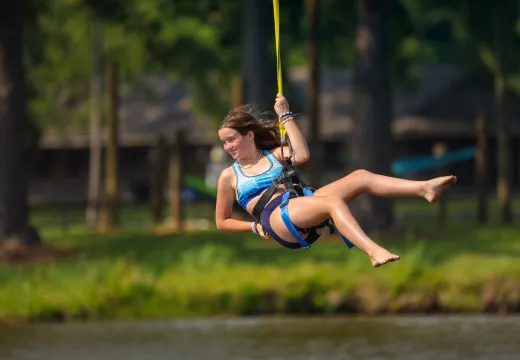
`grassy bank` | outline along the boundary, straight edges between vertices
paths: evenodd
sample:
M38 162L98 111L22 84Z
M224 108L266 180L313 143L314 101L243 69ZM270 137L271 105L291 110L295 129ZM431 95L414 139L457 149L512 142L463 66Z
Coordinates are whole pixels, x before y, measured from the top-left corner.
M419 236L409 234L393 239L383 239L382 243L402 256L402 261L377 269L370 268L368 259L357 249L350 250L332 237L319 242L309 251L290 251L250 235L225 234L214 232L181 235L155 236L140 232L124 232L113 235L96 235L70 231L68 235L45 233L47 241L62 247L77 249L76 257L39 265L0 265L0 319L47 320L128 318L159 318L185 316L231 315L274 313L323 313L346 312L378 313L421 312L514 312L520 310L520 229L490 228L452 228L441 230L422 230Z

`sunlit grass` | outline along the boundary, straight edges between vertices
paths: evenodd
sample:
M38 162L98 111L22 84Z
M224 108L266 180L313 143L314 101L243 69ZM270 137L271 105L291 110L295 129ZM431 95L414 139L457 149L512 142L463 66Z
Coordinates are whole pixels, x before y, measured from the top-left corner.
M97 235L79 227L64 233L59 230L47 231L44 238L48 244L77 249L77 257L46 264L26 266L0 265L0 318L25 319L126 318L194 316L259 313L370 312L430 311L432 306L440 311L481 311L491 308L509 312L520 307L520 228L494 227L480 228L458 225L421 227L421 235L387 238L378 241L402 257L401 261L376 269L372 268L367 257L357 249L348 250L339 239L323 238L308 251L293 251L282 248L273 241L264 241L251 234L229 234L212 231L179 235L153 236L144 228L107 235Z

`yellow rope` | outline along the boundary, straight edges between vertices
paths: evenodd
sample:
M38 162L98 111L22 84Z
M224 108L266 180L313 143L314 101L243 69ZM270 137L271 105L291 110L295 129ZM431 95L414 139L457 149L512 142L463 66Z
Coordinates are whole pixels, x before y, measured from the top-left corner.
M273 0L273 11L274 15L275 35L276 51L277 67L277 73L278 93L283 94L282 78L281 63L280 49L279 28L279 0ZM285 140L286 130L283 124L279 120L278 124L282 141Z
M279 93L283 93L282 83L281 66L280 48L279 29L279 1L277 0L273 0L274 19L275 31L276 54L277 60L277 73L278 91Z

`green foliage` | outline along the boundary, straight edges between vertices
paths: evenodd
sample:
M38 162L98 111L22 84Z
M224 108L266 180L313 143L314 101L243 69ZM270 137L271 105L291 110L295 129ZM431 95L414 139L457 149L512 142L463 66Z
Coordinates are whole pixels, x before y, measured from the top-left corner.
M27 40L28 77L33 89L33 99L30 107L33 118L38 120L42 126L52 126L63 130L70 126L85 126L88 113L88 100L92 58L90 24L91 13L95 12L102 20L103 64L113 60L119 64L122 81L131 82L139 77L159 72L163 74L177 77L191 85L196 105L206 113L219 116L230 101L227 97L229 78L238 67L237 35L240 31L238 23L228 20L236 17L237 8L232 1L217 12L210 2L134 1L61 1L53 0L46 3L34 2ZM227 11L224 15L219 11Z
M435 60L459 64L468 70L483 74L493 75L497 70L496 45L497 41L501 36L504 49L504 56L503 60L508 84L510 88L517 92L520 87L517 74L520 70L516 60L519 54L520 39L518 30L519 16L517 0L504 0L502 17L499 22L496 17L496 11L498 4L482 0L447 1L428 1L402 0L416 26L416 34L420 34L421 42L432 50Z
M410 238L406 243L388 240L380 242L402 256L400 261L378 269L371 268L367 256L357 249L347 250L340 240L324 239L314 245L310 251L287 251L273 242L265 242L250 234L227 234L210 231L183 235L153 236L143 232L130 232L108 235L81 234L47 237L50 244L72 247L78 251L77 258L30 266L0 266L0 319L35 320L168 318L183 316L199 316L292 313L385 312L389 313L402 312L446 311L473 312L518 309L520 289L518 261L520 256L520 248L515 240L520 234L518 228L470 228L458 224L441 232L433 227L421 227L424 234L419 238Z
M58 131L85 127L88 119L88 105L91 72L92 56L91 11L78 0L63 1L53 0L39 5L39 10L27 22L26 41L30 45L26 47L27 77L31 87L30 115L41 127L53 128ZM104 65L111 61L117 61L120 66L122 80L130 79L141 73L145 65L145 48L143 40L135 34L127 33L123 25L112 22L105 22L101 29L101 39Z
M231 104L231 79L241 72L241 40L242 26L248 26L248 20L243 18L243 2L230 0L177 1L163 0L83 0L51 1L33 0L26 4L26 57L28 76L31 87L31 115L42 126L53 126L58 129L65 129L69 126L84 126L87 120L91 55L90 17L93 12L102 19L104 63L118 61L124 81L139 87L138 77L159 73L188 83L194 106L199 118L214 122L220 119ZM493 3L488 1L436 1L402 0L392 2L390 42L390 67L394 84L409 86L419 79L424 65L430 62L443 62L458 63L468 68L483 72L492 71L496 66L493 44L494 38ZM335 0L320 1L318 46L323 66L344 68L353 64L356 28L354 3ZM281 39L284 69L307 63L307 35L308 25L303 1L282 1L280 5ZM508 84L514 89L520 88L516 65L519 25L516 1L507 0L503 24L509 73ZM274 36L270 36L269 52L274 60ZM274 34L270 20L264 30Z
M37 94L31 103L30 110L32 117L39 120L41 126L51 122L59 128L65 128L79 121L77 117L77 110L84 102L88 94L88 83L90 68L90 47L85 45L90 44L88 27L80 24L88 24L88 12L75 10L59 1L50 1L48 11L40 13L36 20L38 34L33 34L40 46L38 50L28 49L38 53L39 57L29 55L29 59L35 60L28 68L28 78Z

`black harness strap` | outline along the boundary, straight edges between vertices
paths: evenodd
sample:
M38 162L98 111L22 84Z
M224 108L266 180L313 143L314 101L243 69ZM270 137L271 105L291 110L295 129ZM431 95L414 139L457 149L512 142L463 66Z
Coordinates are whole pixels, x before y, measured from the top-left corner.
M256 204L252 212L253 216L260 221L261 213L270 200L273 195L280 184L283 180L284 173L283 172L275 178L272 183L269 187L262 195Z
M271 199L276 190L282 183L287 191L301 197L303 194L303 190L306 186L305 182L302 180L292 166L291 160L285 157L282 161L282 172L274 179L269 187L262 195L256 204L252 212L253 216L260 221L262 212ZM325 227L329 228L330 233L335 233L335 228L330 218L320 224L307 229L302 229L298 228L299 231L308 235L305 240L309 242L313 242L322 235L316 231Z
M294 184L296 183L300 186L304 186L303 182L302 182L297 173L292 166L290 159L284 157L281 162L282 162L282 171L272 182L270 186L262 195L253 209L252 213L254 217L260 221L261 213L270 200L277 189L279 185L283 183L287 191L297 194Z

